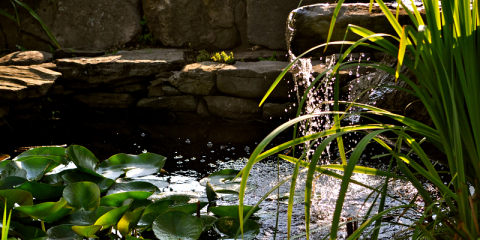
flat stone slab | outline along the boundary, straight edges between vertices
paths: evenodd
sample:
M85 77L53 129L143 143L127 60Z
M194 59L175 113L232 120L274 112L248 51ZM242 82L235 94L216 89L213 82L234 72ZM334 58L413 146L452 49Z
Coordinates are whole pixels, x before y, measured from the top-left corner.
M8 65L24 66L35 65L44 63L52 61L53 57L53 55L49 53L41 51L19 51L7 55L1 58L0 59L0 66L10 66Z
M220 91L235 96L249 98L255 98L260 99L264 96L275 80L288 65L288 62L268 61L261 61L259 62L237 62L233 65L222 68L218 73L217 80L217 86ZM293 88L292 73L287 73L284 78L276 87L269 97L273 99L288 99L290 92Z
M117 93L91 93L89 94L81 95L77 95L73 98L80 102L85 104L90 107L94 108L117 109L122 109L134 107L137 101L133 94Z
M128 51L91 58L87 57L59 59L56 63L58 70L64 74L64 78L80 80L87 82L89 84L104 84L117 82L126 78L152 76L162 72L180 70L184 65L184 55L182 50L176 49L141 49L143 50Z
M181 96L156 97L148 98L143 98L137 103L137 107L142 108L156 109L160 110L177 111L193 111L193 112L197 110L197 104L198 102L193 95L183 95Z
M205 61L205 62L190 64L184 67L181 71L176 73L171 77L169 79L170 84L174 86L182 92L190 94L201 95L209 95L213 93L217 89L215 89L217 73L219 70L224 68L229 65L210 61Z
M32 98L44 96L55 82L62 74L51 70L35 66L0 66L0 100L17 101L27 97Z
M262 108L258 106L259 102L254 100L239 98L224 96L206 96L204 98L207 104L208 110L211 115L219 117L223 117L228 119L239 120L245 120L260 119L262 115Z
M252 61L260 61L260 58L267 59L268 59L275 55L276 60L279 61L288 61L287 51L278 51L262 49L262 50L249 51L245 52L233 52L233 54L234 58L238 61L242 61L242 60L247 62Z
M263 112L262 119L265 120L288 120L289 118L293 118L296 116L297 110L298 109L296 103L290 102L286 102L288 103L264 103L263 106Z

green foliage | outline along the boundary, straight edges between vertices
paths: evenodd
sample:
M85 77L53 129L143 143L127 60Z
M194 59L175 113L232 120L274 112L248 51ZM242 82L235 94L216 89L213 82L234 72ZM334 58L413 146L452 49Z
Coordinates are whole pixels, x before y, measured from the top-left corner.
M375 33L359 26L349 25L348 30L360 36L360 40L356 42L342 41L319 45L300 55L297 59L309 52L332 44L351 45L332 68L333 74L353 66L365 66L374 67L395 75L398 80L405 81L412 90L401 89L419 98L426 108L434 124L433 128L414 120L368 105L351 102L343 102L339 100L339 81L334 82L334 100L322 104L333 104L333 111L320 114L301 116L282 125L264 139L254 151L242 173L239 212L242 212L247 179L253 164L265 158L297 145L303 145L310 141L319 141L319 147L311 149L314 153L309 162L304 160L305 154L298 160L284 155L296 164L291 189L295 189L296 177L301 167L306 167L307 173L305 197L306 238L310 238L310 205L313 178L316 172L342 179L340 192L336 203L330 235L330 239L336 239L340 223L340 218L349 183L356 183L351 179L352 173L359 170L356 165L367 146L372 142L377 142L386 149L400 172L389 175L369 168L368 173L386 177L384 186L380 190L372 188L372 195L380 200L378 212L368 214L361 225L348 239L357 239L363 234L372 239L379 239L379 228L383 225L382 218L395 211L403 212L410 210L418 212L421 217L408 226L411 231L406 233L410 239L479 239L479 215L480 147L480 114L478 110L480 82L479 52L480 26L478 0L441 0L441 9L438 0L424 0L426 23L412 2L412 11L408 10L402 1L398 1L399 7L406 10L414 26L402 26L382 0L375 0L396 32L397 36ZM334 115L334 124L331 129L293 139L283 144L264 151L268 143L282 131L299 123L325 114ZM386 190L390 177L406 179L414 186L425 205L420 205L413 203L389 208L385 203ZM378 63L350 63L344 58L358 45L381 51L399 59L395 69ZM341 119L346 116L345 112L338 111L340 105L345 105L347 109L357 107L368 110L360 114L365 116L371 114L395 120L399 125L377 124L366 124L354 126L341 126ZM425 139L447 156L441 162L447 166L452 180L446 184L420 145ZM343 175L329 171L329 166L317 166L322 153L329 144L336 140L343 165L332 169L343 171ZM365 135L354 148L347 163L342 136L352 132L361 132ZM433 196L418 179L418 175L436 187L440 197ZM264 97L263 102L296 61L295 59L280 75ZM396 144L393 148L378 136L382 134L395 135ZM335 10L329 32L330 39L343 0L340 0ZM317 77L308 88L299 107L299 112L310 89L318 83L325 76L325 72ZM399 71L403 65L415 75L416 79L409 79ZM288 216L289 220L288 235L290 235L293 196L289 200ZM411 147L411 152L405 153L398 150L404 145ZM412 153L419 157L420 163L410 157ZM399 43L393 44L386 39L393 39ZM371 232L365 232L368 227L375 227ZM245 223L240 215L240 225ZM475 189L471 195L469 187Z
M142 33L139 39L139 42L154 44L156 43L156 39L153 35L149 30L147 24L147 20L146 15L143 15L143 20L140 21L140 24L143 28Z
M276 50L271 57L264 59L266 58L260 57L259 56L259 61L276 61Z
M44 147L32 149L18 155L16 159L0 161L0 205L4 215L2 239L7 239L9 233L22 239L79 239L88 238L115 239L119 237L113 233L119 231L125 239L142 239L141 232L153 231L161 239L176 239L180 236L190 239L198 239L201 234L214 226L218 218L209 215L191 216L206 206L208 202L199 202L189 203L192 198L184 194L162 194L156 186L149 182L131 181L128 177L142 176L159 173L167 158L153 153L144 153L139 155L117 154L100 163L94 154L82 146L72 145L66 149L59 147ZM76 169L61 169L60 164L75 163ZM235 206L226 212L231 211L230 215L235 215L237 207ZM154 192L156 201L152 201L150 197ZM54 170L59 170L54 175L50 172ZM223 174L232 173L223 170ZM174 230L167 226L175 226ZM38 165L30 164L37 161ZM37 227L40 220L41 228ZM11 224L9 229L7 223Z
M230 53L230 55L228 55L223 51L220 53L218 53L218 52L211 57L212 60L216 62L224 63L229 64L233 64L235 60L234 61L233 52Z
M196 62L200 62L207 61L211 59L211 54L204 50L200 50L196 58Z

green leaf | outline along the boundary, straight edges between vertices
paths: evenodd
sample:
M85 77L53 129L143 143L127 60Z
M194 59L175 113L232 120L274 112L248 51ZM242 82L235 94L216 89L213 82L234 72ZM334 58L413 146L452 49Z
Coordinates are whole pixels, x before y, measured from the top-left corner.
M190 214L196 213L199 207L201 209L207 205L209 204L206 202L200 202L199 206L198 203L192 203L180 205L177 205L169 208L168 211L181 211Z
M32 194L26 191L18 189L8 189L6 190L0 190L0 202L4 202L2 203L5 204L5 199L8 199L7 204L7 208L9 209L13 209L15 204L17 204L21 206L24 206L33 205L33 198ZM0 208L1 213L3 214L3 208Z
M222 217L228 217L237 218L239 217L239 213L238 209L239 209L238 205L232 205L230 206L226 206L210 207L209 210L217 216ZM244 205L243 210L243 216L246 216L249 211L253 208L252 206ZM255 213L257 211L261 208L257 207L254 210Z
M116 208L106 213L99 218L98 219L94 224L95 225L101 225L103 229L107 228L111 226L115 226L129 208L130 206L131 205L127 205L117 208Z
M27 181L27 179L20 177L14 176L11 176L7 177L0 179L0 190L9 189L13 189L14 187L19 185Z
M203 226L203 232L207 231L211 228L212 228L214 223L217 219L216 217L208 215L201 215L200 218L202 220Z
M238 218L227 217L223 217L218 219L214 222L214 228L220 232L226 235L226 238L235 238L237 231L240 227L240 219ZM243 226L243 239L249 240L254 239L258 235L260 231L260 227L258 223L252 220L248 219Z
M97 238L97 236L95 236L95 233L99 231L102 227L101 225L93 225L89 226L73 226L71 227L73 231L79 235L80 235L87 238Z
M127 199L131 198L134 200L144 200L151 196L154 192L134 191L130 191L132 192L126 192L116 193L103 197L100 201L100 205L105 206L110 206L117 207L122 206L123 202Z
M10 225L10 232L13 232L17 234L23 238L21 239L27 239L27 240L40 238L46 236L46 233L39 228L34 227L30 226L24 226L24 225L17 222L12 221Z
M117 228L123 236L127 236L131 230L135 228L140 220L145 209L146 208L141 207L136 209L132 212L126 212L120 220L117 225Z
M61 225L55 226L47 230L47 233L48 239L55 240L65 239L74 240L82 240L84 236L79 235L72 230L73 225L69 224L65 224Z
M66 151L67 154L70 160L74 162L77 167L80 171L85 172L98 177L103 177L97 173L95 171L97 164L99 161L94 155L93 153L86 148L82 146L77 145L73 145L69 147L68 147Z
M68 202L69 206L73 208L75 213L80 210L89 211L95 210L99 206L100 202L100 190L96 184L91 182L76 182L78 183L73 183L69 185L65 188L63 192L63 196L66 200Z
M6 165L4 171L9 171L16 172L18 171L23 172L20 170L25 170L27 174L25 175L28 180L36 181L40 180L46 172L50 170L59 165L59 164L52 160L47 157L37 156L33 156L21 161L12 161ZM4 175L2 172L2 176Z
M140 220L138 224L138 226L143 228L147 228L152 224L156 217L165 212L168 211L170 205L174 204L174 200L161 200L163 201L158 201L147 206L144 211L143 215Z
M162 193L161 195L157 195L155 196L156 202L161 201L170 200L174 202L174 204L182 204L187 203L191 200L192 196L187 194L181 194L177 193L173 194L168 194Z
M180 239L191 240L195 240L199 238L202 232L203 228L202 220L189 214L183 212L175 211L171 211L158 216L155 220L153 224L153 230L155 235L158 239L167 240L176 240Z
M116 183L108 190L107 195L124 192L142 191L145 192L154 192L159 189L154 185L148 182L129 182L127 183Z
M114 180L100 176L96 176L89 174L76 170L72 170L62 175L62 179L70 183L81 182L86 181L96 183L99 188L101 192L102 193L106 192L115 182Z
M50 159L62 164L66 165L68 162L67 160L66 149L62 147L37 147L39 148L34 148L26 151L20 154L16 157L17 161L21 161L23 159L22 158L34 156L40 156L49 157Z
M111 157L107 160L103 161L98 168L98 172L108 178L117 179L121 175L125 173L127 178L136 177L150 175L159 172L164 165L167 157L152 153L143 153L139 155L131 155L121 153L123 154L118 154Z
M27 214L35 219L39 219L43 220L51 215L56 213L62 209L67 203L67 201L63 198L62 198L57 202L46 202L34 205L28 206L22 206L14 208L16 209L16 210ZM70 208L69 211L71 211Z
M63 193L65 186L59 185L61 186L55 186L48 184L35 182L31 182L28 181L26 182L16 188L18 189L22 189L31 193L32 193L33 197L39 200L43 200L61 197Z
M218 199L218 197L214 189L213 190L213 186L208 182L207 181L206 188L207 198L209 202L212 202Z

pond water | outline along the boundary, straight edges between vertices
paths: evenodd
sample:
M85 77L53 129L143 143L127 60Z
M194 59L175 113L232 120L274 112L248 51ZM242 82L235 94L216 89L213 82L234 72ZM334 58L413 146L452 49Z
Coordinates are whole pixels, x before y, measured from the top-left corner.
M169 174L148 173L132 174L127 181L145 181L153 183L163 192L179 192L205 199L205 186L199 180L218 170L230 168L240 170L245 164L250 154L261 140L276 127L276 124L256 121L245 123L235 123L224 120L185 122L175 122L156 119L130 118L112 113L85 112L81 114L65 114L61 120L56 120L29 122L10 122L11 128L5 125L0 128L0 153L6 153L15 156L19 147L46 145L68 145L75 144L84 146L93 152L100 161L118 153L139 154L146 151L155 153L168 157L164 168ZM255 165L249 179L249 190L246 195L245 205L254 205L272 187L293 173L293 165L282 160L278 166L276 159L267 159ZM278 207L279 217L277 239L285 239L287 232L287 206L285 197L289 191L290 182L288 182L270 196L260 205L261 209L258 213L261 231L256 239L273 239L276 224L277 196L281 199ZM341 181L329 177L317 176L315 183L311 224L313 230L329 227ZM365 213L373 202L371 198L363 204L369 193L365 188L352 185L348 194L343 216L357 217ZM305 232L303 203L305 175L303 172L298 181L293 212L292 235L300 235ZM391 207L412 199L415 192L408 184L398 182L389 192L396 198L387 198ZM360 164L374 165L380 168L387 168L384 159L369 161L373 150L363 156ZM360 175L354 175L356 180L377 186L383 183L383 178ZM402 228L393 225L382 229L383 239L388 239ZM229 205L238 204L237 198L226 195L217 205ZM285 142L291 138L291 131L277 138L273 144ZM328 229L314 232L313 240L327 235ZM340 236L346 236L345 228L341 228ZM403 223L408 224L409 219L402 219ZM238 190L238 184L233 186L233 190ZM218 239L217 235L209 239ZM412 212L409 217L417 214Z

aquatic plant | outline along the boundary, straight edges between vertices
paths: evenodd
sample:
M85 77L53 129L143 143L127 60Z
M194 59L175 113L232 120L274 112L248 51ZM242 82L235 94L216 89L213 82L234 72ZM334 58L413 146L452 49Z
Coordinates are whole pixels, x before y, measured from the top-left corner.
M82 239L87 238L132 239L155 236L159 239L198 239L200 235L212 229L227 236L234 236L239 226L238 206L222 206L209 208L213 214L200 214L200 210L209 203L194 199L189 195L164 193L153 183L133 178L159 173L166 161L166 157L151 153L143 153L139 155L117 154L101 162L86 148L73 144L67 148L57 147L40 147L25 151L12 160L4 160L0 162L0 202L3 206L0 212L4 214L2 229L2 239L7 239L8 235L23 239ZM259 231L259 224L252 220L247 222L250 234L248 239L253 239ZM205 179L215 180L219 173L222 177L235 176L239 171L227 170L214 174ZM215 201L214 196L221 192L221 188L209 186L208 195L209 202ZM7 220L8 209L10 214Z
M239 212L243 212L243 204L246 184L250 170L256 162L289 148L312 141L319 141L309 162L305 160L306 152L299 158L281 155L281 157L296 164L291 186L293 192L300 167L308 168L305 196L306 235L309 240L312 183L315 172L342 179L341 185L330 230L330 239L336 239L340 224L340 217L350 183L359 184L350 178L354 172L385 176L385 184L379 188L370 188L379 205L377 213L370 212L362 220L358 229L347 239L356 239L366 233L372 239L378 239L383 217L396 211L417 210L421 217L408 226L406 234L413 239L480 239L479 219L480 141L480 114L478 110L480 101L480 64L478 43L480 22L478 0L440 0L441 8L438 0L423 0L426 22L412 1L411 11L399 0L398 9L403 8L411 18L412 25L402 26L383 0L375 0L396 32L398 36L376 33L362 27L349 25L348 30L360 36L357 42L347 41L329 42L343 0L339 0L333 15L327 43L314 47L298 57L280 75L265 96L263 102L286 73L298 59L308 52L334 44L350 46L331 69L334 76L338 71L352 66L351 62L345 62L345 57L357 46L369 47L397 58L399 63L395 69L376 62L353 63L357 66L369 66L391 73L400 81L405 81L412 90L401 89L419 98L427 110L435 127L430 127L412 119L372 106L339 100L339 82L334 82L334 100L322 104L333 104L333 111L297 117L279 127L265 138L254 151L241 174L242 182ZM299 137L265 151L267 144L282 131L301 122L321 115L334 115L334 124L330 129ZM371 141L378 143L386 149L392 160L389 169L395 162L401 173L382 172L377 169L363 167L355 165ZM414 186L422 203L416 203L415 199L408 204L388 208L385 202L390 178L407 180ZM381 116L395 120L399 124L365 124L343 127L340 120L346 116L346 111L339 111L341 105L345 105L347 110L353 107L359 107L368 110L359 114L366 117L370 115ZM446 172L438 172L422 147L423 140L429 142L447 157L440 162L450 169ZM323 151L333 141L337 142L342 164L317 165ZM347 161L343 140L346 133L357 132L365 135L354 148ZM436 188L439 197L432 196L417 176L421 176ZM378 136L388 133L396 136L396 146L389 145ZM308 92L314 84L326 76L325 72L318 76L307 90L299 107L300 112ZM415 75L416 79L409 79L399 71L403 65ZM293 199L289 199L288 219L289 225L291 221ZM412 151L404 153L398 149L407 145ZM447 174L451 180L446 184L440 174ZM335 173L331 169L343 171L343 175ZM386 38L394 39L398 44L391 43ZM412 154L418 156L419 160L412 159ZM290 225L287 233L290 239Z

